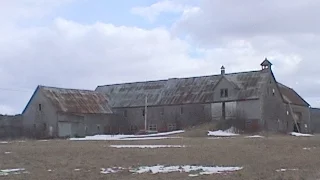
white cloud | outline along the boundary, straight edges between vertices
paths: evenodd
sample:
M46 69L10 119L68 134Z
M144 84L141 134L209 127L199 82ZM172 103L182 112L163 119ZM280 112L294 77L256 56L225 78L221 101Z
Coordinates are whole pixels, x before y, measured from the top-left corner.
M35 88L38 84L63 87L93 89L98 85L135 81L151 80L167 78L205 75L219 73L220 65L225 65L227 72L233 72L259 69L262 60L267 57L273 62L275 74L280 81L293 87L309 99L319 99L317 93L320 89L312 85L312 77L318 74L318 66L313 64L317 54L316 50L320 45L317 41L320 37L315 33L310 33L300 37L295 31L292 35L266 34L259 34L259 31L246 33L240 29L229 28L230 22L218 24L212 22L217 17L210 16L210 8L223 8L210 6L210 1L204 1L203 5L198 7L190 4L183 4L177 1L162 1L148 7L132 10L139 14L154 20L162 13L181 13L181 18L173 27L172 31L164 28L155 28L147 29L135 27L121 26L100 22L93 24L83 24L62 18L56 18L47 26L23 28L7 25L0 29L0 63L4 66L0 66L0 78L3 87L18 89L25 88L30 91L1 91L0 98L3 105L0 109L0 113L19 113L26 104ZM43 3L41 6L51 10L62 4L54 4L47 6ZM30 18L45 16L45 12L41 10L34 14ZM183 32L188 38L183 39L179 38ZM225 31L216 31L214 27L227 30ZM229 15L222 13L220 19L222 19ZM14 10L21 5L11 5ZM233 4L223 6L233 8ZM234 18L235 24L241 24ZM20 14L18 19L25 18ZM239 22L246 18L238 18ZM306 67L311 74L305 72ZM44 2L33 0L31 2Z
M132 13L138 15L139 15L147 19L151 22L154 22L159 15L163 13L175 13L175 14L183 12L183 13L187 13L196 11L198 8L193 6L185 5L178 1L170 0L164 0L155 3L149 6L139 7L133 7L131 10Z

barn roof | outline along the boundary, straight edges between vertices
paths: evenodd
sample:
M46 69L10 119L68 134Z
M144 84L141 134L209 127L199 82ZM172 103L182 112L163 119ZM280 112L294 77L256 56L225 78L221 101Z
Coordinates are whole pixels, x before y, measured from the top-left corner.
M40 86L40 89L44 94L52 103L56 107L58 111L68 113L94 114L104 114L113 113L108 103L107 98L104 94L94 91L89 90L69 89L59 88Z
M296 105L305 106L309 106L309 104L294 90L293 89L286 86L280 83L278 83L279 88L285 102L286 103L288 103Z
M112 107L137 107L144 106L146 93L148 98L148 105L171 105L180 104L203 103L208 103L216 101L213 96L213 91L215 87L222 78L226 78L229 82L233 83L238 90L236 97L231 97L227 100L242 100L255 99L259 98L259 93L260 87L264 81L268 76L268 72L264 71L252 71L248 72L233 73L222 75L224 76L218 75L184 78L176 78L164 80L129 83L100 86L97 87L96 91L102 92L108 96L109 102Z
M57 111L67 113L90 114L108 114L113 112L108 104L107 99L105 95L95 91L87 90L69 89L50 87L42 86L38 86L26 107L23 112L25 111L29 104L32 100L33 96L40 90L46 98L50 101L57 110Z

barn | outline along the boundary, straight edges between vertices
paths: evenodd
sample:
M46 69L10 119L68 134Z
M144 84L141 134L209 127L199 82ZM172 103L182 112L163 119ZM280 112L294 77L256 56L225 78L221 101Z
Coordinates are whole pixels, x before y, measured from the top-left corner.
M107 134L114 133L118 133L123 130L121 128L125 129L127 127L122 127L121 120L122 118L113 113L111 107L109 107L107 99L104 95L96 91L72 89L68 89L42 86L38 86L27 105L23 111L22 116L23 127L25 135L37 138L53 138L74 137L107 133Z
M174 78L155 81L137 82L97 86L96 91L105 94L114 112L122 116L127 124L130 132L134 133L142 129L146 129L154 131L167 131L185 128L206 122L218 122L225 121L229 119L237 119L242 122L245 129L252 131L291 132L289 131L307 132L311 132L310 123L310 105L292 89L278 82L277 81L272 71L272 64L267 58L260 64L262 69L254 71L233 73L226 73L225 67L221 66L221 73L216 75L185 78Z

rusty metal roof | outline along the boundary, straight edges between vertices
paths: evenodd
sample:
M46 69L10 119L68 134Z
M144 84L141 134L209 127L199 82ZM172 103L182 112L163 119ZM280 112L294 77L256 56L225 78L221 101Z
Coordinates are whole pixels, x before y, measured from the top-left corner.
M112 107L139 107L144 106L146 94L148 97L148 105L154 106L159 105L169 105L195 103L205 103L216 102L213 96L213 90L222 77L221 75L213 75L211 76L207 76L184 78L176 78L165 80L141 82L119 84L100 86L97 87L96 91L104 93L108 96L109 102ZM250 72L245 72L226 74L222 76L235 85L238 90L236 97L231 97L226 100L246 100L259 98L259 93L260 87L268 75L267 71L252 71Z
M91 114L108 114L113 112L108 104L107 97L103 94L95 91L85 90L71 89L57 88L51 87L39 86L38 88L52 103L57 109L57 111L67 113Z
M286 103L290 103L296 105L305 106L309 106L309 104L295 91L293 89L286 86L280 83L278 83L279 88L285 102Z

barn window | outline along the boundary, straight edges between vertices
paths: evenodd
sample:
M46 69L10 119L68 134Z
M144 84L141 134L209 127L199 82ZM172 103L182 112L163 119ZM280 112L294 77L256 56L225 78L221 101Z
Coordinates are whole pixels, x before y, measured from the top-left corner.
M220 92L220 97L228 97L228 89L221 89Z
M127 110L124 110L123 114L124 112L124 117L127 117Z
M272 93L274 97L275 94L275 89L272 89Z
M39 104L38 107L39 111L42 111L42 104Z
M168 124L168 131L173 131L177 129L177 127L175 123L171 124Z
M100 132L100 125L97 125L97 130L99 134Z
M183 107L180 107L180 114L183 114L184 112L184 111Z
M153 131L157 131L157 125L155 124L151 124L148 126L148 130Z
M162 107L160 111L160 115L164 115L164 108Z
M142 116L145 116L145 110L143 108L142 112Z

